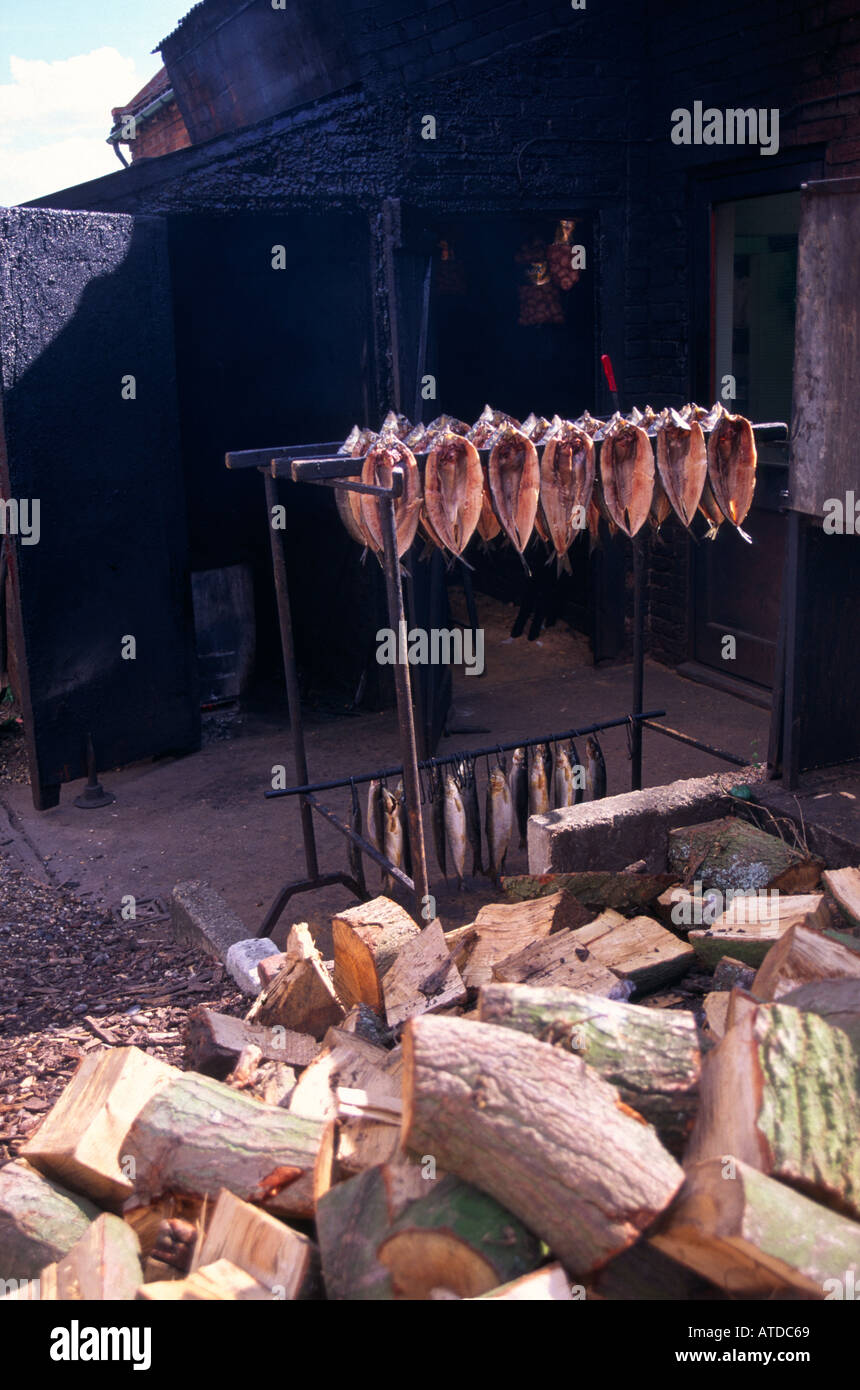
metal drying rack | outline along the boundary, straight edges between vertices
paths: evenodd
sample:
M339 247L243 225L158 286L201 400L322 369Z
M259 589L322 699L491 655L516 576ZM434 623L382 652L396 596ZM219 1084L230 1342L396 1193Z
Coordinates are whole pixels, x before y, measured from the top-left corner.
M291 897L340 883L362 901L369 896L362 878L343 872L320 874L313 816L314 811L386 872L414 898L417 913L424 907L430 890L421 811L422 793L420 771L513 749L579 737L626 724L630 732L631 790L642 789L642 731L644 727L738 765L744 765L745 759L652 721L665 715L665 710L644 711L644 557L641 534L633 538L634 598L632 711L624 716L557 733L453 753L418 762L409 664L398 661L393 665L401 763L390 768L316 783L309 782L284 545L271 524L279 480L309 483L376 497L379 501L383 544L382 563L390 628L399 635L405 632L406 621L397 548L395 502L403 493L403 470L393 467L391 487L360 483L363 459L337 453L343 440L314 444L228 452L225 461L231 471L255 468L263 477L296 781L293 787L265 791L268 799L298 795L307 876L283 884L261 923L257 936L269 936ZM407 875L362 835L350 827L318 799L317 792L402 775L413 875ZM757 434L780 432L787 438L785 422L770 422L751 426ZM477 450L484 460L491 451L486 448Z

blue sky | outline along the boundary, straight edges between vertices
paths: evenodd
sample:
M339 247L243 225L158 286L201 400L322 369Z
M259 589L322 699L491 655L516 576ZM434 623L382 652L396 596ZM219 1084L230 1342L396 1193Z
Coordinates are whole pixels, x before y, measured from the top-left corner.
M105 141L111 124L110 109L126 102L158 69L161 58L150 50L173 29L195 0L0 0L0 205L13 204L120 169L115 155Z

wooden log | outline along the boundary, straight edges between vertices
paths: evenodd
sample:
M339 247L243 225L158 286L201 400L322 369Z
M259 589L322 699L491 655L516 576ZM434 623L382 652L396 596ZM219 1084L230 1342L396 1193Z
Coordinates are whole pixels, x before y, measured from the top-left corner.
M836 870L828 870L823 875L824 884L843 916L852 928L860 930L860 868L845 868Z
M730 1154L771 1176L778 1178L844 1215L860 1218L860 1075L855 1054L846 1035L814 1015L779 1003L749 1006L716 1047L705 1056L700 1086L701 1102L687 1155L690 1163Z
M557 1262L531 1272L476 1297L480 1300L520 1301L572 1301L580 1295L574 1295L569 1281L562 1266Z
M139 1243L133 1230L120 1217L104 1212L88 1228L62 1259L47 1266L39 1273L37 1291L29 1285L8 1297L13 1298L37 1298L43 1301L133 1301L142 1277Z
M650 1238L655 1246L711 1281L734 1298L780 1298L791 1292L822 1299L827 1280L860 1282L860 1228L741 1161L727 1156L692 1165L677 1199Z
M243 1020L199 1006L189 1012L185 1060L186 1068L224 1080L233 1068L244 1047L251 1043L259 1047L264 1061L273 1061L300 1068L309 1065L319 1053L321 1044L307 1034L292 1032L281 1026L269 1028L249 1024Z
M708 1032L714 1039L718 1040L724 1036L727 1025L727 1019L731 995L731 990L716 990L709 993L704 999L703 1008Z
M579 926L595 915L560 891L532 900L507 904L491 903L480 909L474 923L447 935L448 946L467 988L475 990L491 981L493 965L554 932Z
M225 1258L265 1286L275 1298L290 1301L312 1298L318 1292L319 1274L318 1252L309 1238L261 1210L243 1201L227 1190L221 1190L206 1231L195 1250L191 1266L191 1272Z
M654 904L653 911L655 918L668 928L685 933L693 923L693 909L695 902L694 894L682 885L675 883L661 893Z
M804 862L805 857L778 837L767 833L740 817L728 817L670 830L668 837L668 867L687 887L695 881L700 881L705 889L715 888L723 893L732 892L752 893L769 887L789 869Z
M630 991L608 968L592 958L587 947L579 942L577 932L564 931L539 940L494 964L492 968L492 981L546 988L554 986L615 999L628 997Z
M165 1229L184 1230L190 1228L198 1231L203 1228L205 1214L203 1198L174 1193L166 1193L152 1202L144 1204L126 1204L122 1217L133 1229L138 1239L142 1256L146 1260L152 1256L160 1260L166 1252L162 1249ZM193 1249L195 1236L191 1243ZM190 1252L186 1266L190 1260Z
M44 1176L22 1158L0 1167L0 1245L3 1279L29 1280L37 1277L46 1265L67 1253L85 1233L99 1213L94 1205Z
M402 946L384 976L382 983L386 1022L390 1029L397 1029L410 1017L464 1002L467 996L466 989L452 958L440 923L437 918Z
M365 1003L379 1013L384 1011L382 979L402 947L419 934L420 928L403 908L383 895L335 915L332 920L332 933L334 952L334 989L347 1010L359 1003Z
M326 1296L329 1301L349 1300L354 1301L390 1300L394 1297L390 1270L379 1262L377 1253L379 1244L406 1206L423 1194L422 1168L412 1164L389 1164L333 1185L319 1199L316 1212L316 1224Z
M648 916L638 916L610 928L600 937L588 937L588 927L573 935L587 946L590 954L607 967L620 979L629 983L638 992L647 993L683 976L690 968L696 958L693 948Z
M476 1297L533 1269L541 1259L540 1242L507 1210L482 1191L450 1174L430 1184L427 1194L410 1204L378 1245L377 1258L390 1272L394 1299L427 1300L433 1290L445 1289L459 1298Z
M666 1146L676 1153L689 1135L696 1112L702 1058L694 1019L692 1013L662 1012L564 989L545 989L495 984L482 988L479 1000L479 1021L524 1031L541 1041L574 1053L617 1088L622 1101L652 1123Z
M329 1027L341 1021L346 1010L338 998L331 978L324 966L306 923L292 925L287 940L285 954L286 962L271 984L259 994L247 1015L247 1021L270 1027L280 1025L286 1029L320 1039Z
M640 1232L668 1203L682 1181L682 1170L661 1145L653 1129L619 1099L618 1092L582 1060L518 1032L477 1022L428 1016L408 1022L404 1034L404 1146L419 1154L433 1154L441 1167L480 1187L542 1237L571 1273L586 1273L637 1239Z
M561 890L587 908L598 910L610 907L627 915L637 915L652 907L660 896L678 879L669 873L648 874L623 871L592 871L561 874L511 876L502 878L502 889L511 901L524 901L552 894Z
M322 1123L337 1115L337 1087L342 1086L363 1089L373 1081L399 1101L400 1085L385 1074L388 1052L351 1035L346 1035L323 1051L317 1059L301 1076L290 1098L289 1109L291 1114L311 1118Z
M221 1259L209 1265L201 1267L183 1279L153 1282L139 1286L136 1298L146 1301L270 1301L274 1296L267 1287L227 1259Z
M304 1216L313 1214L312 1174L322 1128L320 1123L265 1105L210 1078L186 1072L164 1086L147 1101L129 1129L122 1146L123 1155L134 1163L136 1198L146 1204L167 1191L215 1198L223 1187L272 1211Z
M827 979L803 985L782 996L781 1003L817 1014L831 1026L839 1028L848 1035L856 1052L860 1057L860 979Z
M738 985L745 989L751 989L756 973L754 968L730 956L722 956L715 967L713 981L713 989L719 991L730 991Z
M773 946L792 925L802 925L823 930L829 921L821 893L796 897L780 897L769 894L736 897L707 930L690 930L688 939L705 967L715 968L724 955L728 954L757 969Z
M643 1237L635 1244L612 1259L597 1272L587 1285L587 1298L608 1301L636 1302L651 1301L682 1303L693 1301L725 1300L727 1296L713 1284L655 1247L650 1241Z
M123 1160L122 1142L133 1120L151 1097L180 1074L177 1070L134 1047L102 1048L84 1057L59 1099L34 1135L24 1145L20 1154L42 1172L95 1199L99 1204L118 1211L135 1190Z
M817 931L795 924L790 927L770 949L756 975L751 989L753 994L762 1001L774 1000L805 984L826 979L860 979L860 954L851 951Z

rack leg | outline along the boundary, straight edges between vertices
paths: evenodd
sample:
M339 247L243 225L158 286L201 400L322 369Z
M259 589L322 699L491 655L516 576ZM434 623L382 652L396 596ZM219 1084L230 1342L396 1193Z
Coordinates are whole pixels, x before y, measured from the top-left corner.
M633 539L634 607L633 638L633 671L632 714L637 715L643 713L644 680L644 574L645 566L643 537L641 531ZM632 724L631 739L631 790L642 789L642 722L636 719Z
M403 757L403 776L417 910L421 910L429 890L420 802L420 783L417 762L416 738L408 663L398 661L394 666L394 675L400 740ZM397 635L399 650L406 652L406 624L398 560L394 501L390 498L380 498L380 510L384 547L384 568L387 592L389 625Z
M273 509L277 504L277 486L269 471L264 471L267 519L271 548L283 661L297 785L305 785L309 782L300 698L295 662L293 634L283 539L272 526ZM319 875L312 810L304 797L299 797L300 812L308 880L316 880Z

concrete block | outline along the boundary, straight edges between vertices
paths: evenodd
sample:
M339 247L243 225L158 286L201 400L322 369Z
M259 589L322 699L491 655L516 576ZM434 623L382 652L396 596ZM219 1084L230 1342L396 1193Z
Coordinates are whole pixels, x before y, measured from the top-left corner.
M751 768L735 768L709 777L677 781L667 785L623 794L529 818L528 843L529 871L534 874L619 869L643 858L648 872L665 872L667 860L668 831L678 826L703 822L730 813L732 803L728 793L732 786L755 782L762 775Z
M172 891L170 908L173 939L179 943L195 947L220 960L225 960L231 945L248 938L248 927L230 908L218 892L209 885L193 879L177 884Z
M278 947L270 938L248 938L234 943L227 952L225 964L228 972L242 991L255 997L261 991L261 984L258 968L260 962L268 957L281 954Z

